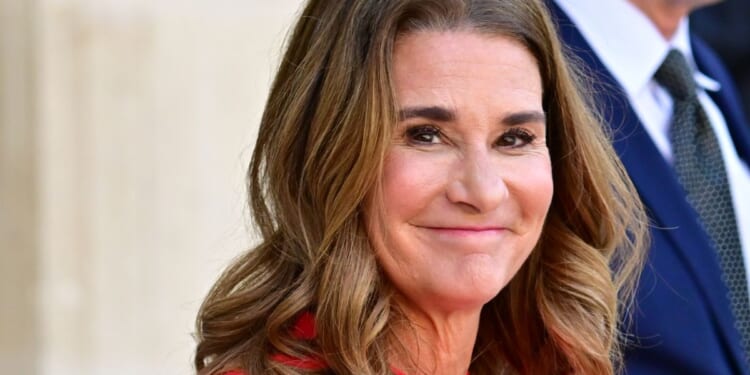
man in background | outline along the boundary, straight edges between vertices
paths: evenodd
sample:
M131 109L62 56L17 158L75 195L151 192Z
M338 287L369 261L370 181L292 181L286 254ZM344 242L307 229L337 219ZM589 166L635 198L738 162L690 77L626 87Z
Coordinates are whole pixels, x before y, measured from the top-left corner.
M712 2L708 0L549 0L550 7L565 43L592 75L596 103L612 131L615 147L650 213L652 222L652 247L640 283L631 322L627 327L629 344L625 359L627 374L749 374L748 351L750 347L750 304L748 300L748 269L750 245L750 129L743 115L738 97L726 71L713 52L690 32L687 17L692 10Z

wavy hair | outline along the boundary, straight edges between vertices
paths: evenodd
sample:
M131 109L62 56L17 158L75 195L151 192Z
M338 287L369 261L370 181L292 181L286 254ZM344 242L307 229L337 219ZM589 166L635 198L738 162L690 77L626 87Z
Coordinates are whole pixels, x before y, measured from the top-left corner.
M236 259L223 273L202 304L196 323L197 348L194 360L199 374L213 374L229 368L242 368L250 374L295 374L314 373L272 360L272 355L323 358L335 374L389 374L387 359L393 349L391 325L401 317L391 301L392 288L381 274L362 219L367 195L379 184L382 165L397 111L392 80L392 51L398 37L413 32L463 30L512 38L525 46L537 60L543 87L543 105L548 121L547 139L552 165L554 195L540 240L516 276L482 311L471 367L472 374L614 374L621 363L618 323L632 301L634 285L641 267L646 238L646 217L635 191L581 89L581 75L567 62L547 11L540 0L312 0L307 3L291 35L267 101L247 178L250 207L263 242ZM319 336L313 341L301 341L293 336L291 327L301 312L314 311Z

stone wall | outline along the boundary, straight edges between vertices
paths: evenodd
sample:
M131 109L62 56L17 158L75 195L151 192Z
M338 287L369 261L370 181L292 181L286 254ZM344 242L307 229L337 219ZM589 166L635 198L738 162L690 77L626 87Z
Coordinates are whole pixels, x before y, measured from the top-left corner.
M0 298L0 366L9 373L42 374L185 374L191 372L193 318L204 295L227 261L252 244L252 231L248 229L243 180L262 107L286 32L300 6L300 0L0 0L0 247Z

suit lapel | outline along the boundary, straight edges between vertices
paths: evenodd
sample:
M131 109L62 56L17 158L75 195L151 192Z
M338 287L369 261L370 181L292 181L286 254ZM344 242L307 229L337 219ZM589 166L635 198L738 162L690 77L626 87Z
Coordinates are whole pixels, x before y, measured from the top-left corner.
M743 363L744 354L738 344L739 338L726 295L727 288L721 279L721 273L716 255L711 249L709 239L696 219L697 214L685 199L685 192L679 184L672 168L664 159L656 147L631 106L623 89L595 54L588 43L564 12L551 1L547 2L557 24L561 39L565 42L568 53L583 61L588 68L586 72L592 76L596 103L605 121L610 126L614 146L646 206L652 219L652 233L666 235L681 260L690 271L697 286L706 300L705 306L713 313L722 336L737 362ZM651 251L670 251L665 248L658 248Z

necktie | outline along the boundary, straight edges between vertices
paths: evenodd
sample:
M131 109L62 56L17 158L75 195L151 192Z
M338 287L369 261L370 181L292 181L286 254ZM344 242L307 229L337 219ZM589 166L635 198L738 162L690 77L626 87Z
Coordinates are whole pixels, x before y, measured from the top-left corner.
M671 94L674 101L672 125L670 132L674 158L674 168L679 179L687 194L688 200L698 214L700 221L713 243L723 275L723 279L729 290L728 296L735 319L735 325L742 337L744 348L750 350L750 304L748 300L747 280L744 267L741 247L725 168L718 142L708 119L699 102L692 72L683 55L678 50L671 50L653 78Z

